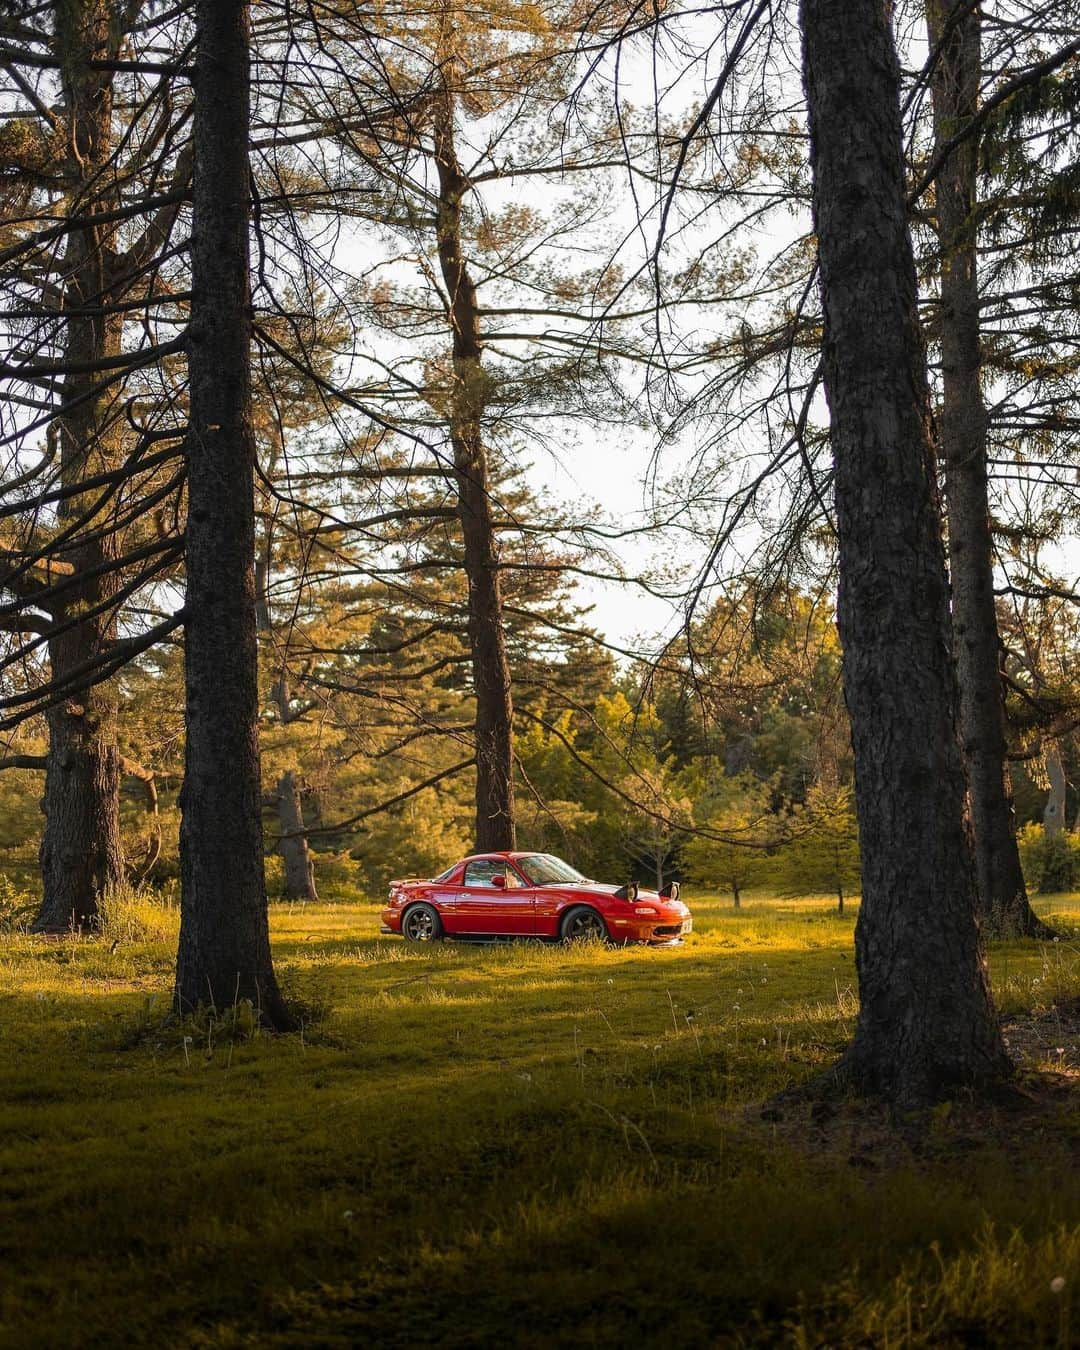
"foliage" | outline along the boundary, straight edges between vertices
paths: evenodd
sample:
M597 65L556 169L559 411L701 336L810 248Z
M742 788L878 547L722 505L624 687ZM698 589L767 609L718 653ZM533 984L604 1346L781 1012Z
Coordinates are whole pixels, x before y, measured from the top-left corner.
M1080 838L1064 830L1049 834L1043 826L1032 823L1025 826L1018 834L1018 842L1025 879L1029 890L1044 894L1065 892L1071 890L1080 876Z
M174 943L179 933L179 912L174 891L166 892L147 886L124 885L107 889L100 899L98 926L102 939L115 944Z
M0 932L9 933L26 931L32 922L37 908L37 897L19 885L14 877L6 871L1 871L0 876Z
M8 769L0 772L0 838L5 849L36 850L40 837L42 818L40 806L43 784L43 775L38 771Z
M772 785L758 780L749 772L712 782L698 806L699 821L710 832L691 838L683 850L684 864L689 878L700 885L731 892L736 908L740 905L742 891L767 881L772 864L768 851L779 842L781 823L772 810Z
M436 875L470 850L471 841L460 802L430 789L411 797L398 811L381 813L371 818L355 850L362 856L355 865L357 874L362 874L368 894L381 895L390 879ZM322 874L321 857L318 866Z
M805 804L794 808L787 827L788 837L773 861L769 878L780 895L835 893L842 912L845 898L858 890L860 879L859 840L852 791L849 787L827 787L816 783L808 791Z

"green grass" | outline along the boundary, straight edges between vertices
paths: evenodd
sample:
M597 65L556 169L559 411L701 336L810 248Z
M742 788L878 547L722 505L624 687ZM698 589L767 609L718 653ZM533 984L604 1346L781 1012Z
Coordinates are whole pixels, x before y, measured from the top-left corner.
M833 1061L849 1036L856 1007L850 916L836 917L824 901L730 903L691 897L697 930L682 949L664 951L449 945L417 952L378 934L377 905L273 906L274 953L288 989L311 1019L302 1036L245 1038L206 1024L182 1027L166 1019L172 955L169 918L128 906L104 938L47 943L15 933L0 938L0 1343L4 1346L742 1346L1070 1346L1080 1327L1080 1141L1075 1040L1065 1043L1053 1010L1080 989L1080 899L1056 897L1039 905L1068 927L1061 943L1004 945L991 954L996 991L1029 1069L1053 1070L1027 1108L952 1103L920 1134L894 1130L878 1110L852 1103L828 1118L808 1108L763 1121L763 1099Z

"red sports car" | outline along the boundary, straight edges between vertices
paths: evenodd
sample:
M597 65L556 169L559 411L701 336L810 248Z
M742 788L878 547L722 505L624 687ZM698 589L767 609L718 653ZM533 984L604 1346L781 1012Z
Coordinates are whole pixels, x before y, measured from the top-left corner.
M534 937L552 940L596 939L618 943L674 944L693 927L689 909L678 899L678 883L672 883L660 892L639 890L635 883L620 887L592 882L554 855L522 852L502 852L470 856L431 880L398 880L391 883L387 907L383 912L382 932L401 935L411 942L435 941L445 937Z

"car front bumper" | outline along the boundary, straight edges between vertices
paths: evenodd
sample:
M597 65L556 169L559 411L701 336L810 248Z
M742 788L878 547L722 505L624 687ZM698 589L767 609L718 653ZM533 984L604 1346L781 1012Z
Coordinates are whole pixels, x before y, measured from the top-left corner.
M653 945L675 945L681 942L686 933L692 932L692 918L666 917L635 917L629 919L613 918L608 920L609 933L615 942L647 943Z

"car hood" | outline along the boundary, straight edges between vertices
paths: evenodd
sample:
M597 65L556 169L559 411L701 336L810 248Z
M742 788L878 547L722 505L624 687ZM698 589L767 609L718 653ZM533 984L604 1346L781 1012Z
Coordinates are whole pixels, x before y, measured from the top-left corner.
M536 889L571 890L577 893L583 892L606 896L614 896L625 888L625 884L617 885L588 881L568 883L548 883ZM657 891L639 888L638 901L668 904L680 902L672 902L670 897L661 896Z

